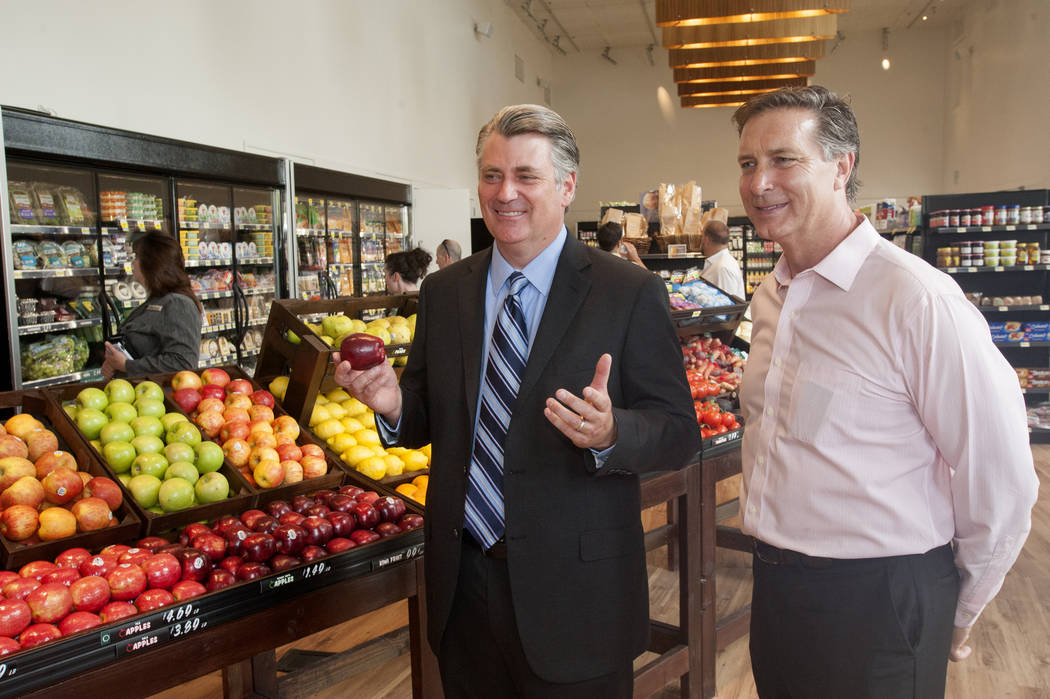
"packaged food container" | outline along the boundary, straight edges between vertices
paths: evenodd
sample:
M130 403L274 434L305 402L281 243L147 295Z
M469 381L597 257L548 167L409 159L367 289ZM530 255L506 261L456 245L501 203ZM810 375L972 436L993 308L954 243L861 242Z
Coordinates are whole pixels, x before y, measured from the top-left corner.
M1001 252L1008 251L1012 252L1016 249L1017 245L1017 240L1001 240L999 243L999 247Z
M1041 250L1040 255L1040 264L1050 264L1050 250Z
M1000 263L1004 266L1012 266L1017 264L1017 258L1016 254L1010 253L1012 254L1000 254Z
M983 242L983 246L986 252L989 250L1000 250L1001 241L995 240L987 240Z
M966 253L962 253L962 258L961 262L963 267L969 267L974 265L974 258L973 254L969 252L964 252Z
M975 226L982 226L982 210L979 208L975 208L970 211L971 220L970 225Z
M972 225L972 217L970 209L965 209L960 212L959 226L968 227Z
M1016 259L1015 263L1021 265L1028 264L1028 251L1026 246L1022 245L1016 248Z
M1007 220L1007 225L1016 225L1020 223L1020 216L1021 206L1015 204L1006 208Z
M1004 206L1000 206L995 208L995 225L1007 225L1007 208Z
M961 241L959 245L960 253L964 255L973 253L972 244L970 241Z
M1023 224L1028 224L1032 223L1032 206L1025 206L1021 207L1019 217L1020 215L1019 222Z
M993 254L986 252L984 256L984 266L998 266L1000 263L1000 257L997 252Z
M930 215L930 227L934 228L943 227L947 227L949 224L949 212L946 210L932 212Z
M949 226L954 227L960 226L960 210L950 210L949 215Z

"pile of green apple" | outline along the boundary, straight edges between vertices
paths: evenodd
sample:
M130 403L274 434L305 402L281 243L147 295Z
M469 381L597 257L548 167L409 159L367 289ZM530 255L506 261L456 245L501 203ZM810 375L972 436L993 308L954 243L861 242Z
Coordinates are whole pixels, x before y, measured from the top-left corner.
M162 386L148 379L133 385L125 379L113 379L102 388L92 387L81 389L74 402L63 406L78 428L100 454L139 505L150 513L166 513L223 500L229 497L230 487L227 478L219 470L225 461L222 448L213 442L203 441L199 429L181 413L167 411Z

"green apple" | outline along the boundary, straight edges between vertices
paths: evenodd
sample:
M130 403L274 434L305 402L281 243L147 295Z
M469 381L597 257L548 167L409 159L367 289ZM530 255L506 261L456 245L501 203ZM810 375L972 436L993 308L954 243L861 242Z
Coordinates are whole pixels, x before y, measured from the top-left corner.
M70 418L75 421L77 416L78 409L75 403L67 403L62 406L63 409Z
M182 478L176 477L163 481L158 492L158 501L163 510L167 512L173 512L185 509L193 505L194 499L194 487L192 483Z
M134 404L139 416L151 416L158 419L166 413L166 409L164 404L163 399L143 398L138 398Z
M89 443L97 452L101 453L103 446L101 442L97 439L93 440L90 440Z
M176 442L166 445L163 451L164 455L171 464L182 461L193 463L196 457L193 447L187 444L179 442Z
M78 409L91 408L102 411L108 406L109 400L103 390L92 387L81 389L77 395L76 402Z
M164 433L164 427L160 419L156 417L147 415L142 415L135 418L129 423L137 436L147 435L161 438Z
M146 509L146 511L155 514L160 515L167 514L159 505L155 505Z
M93 440L98 438L102 429L110 421L100 409L85 407L78 409L77 417L77 426L87 439Z
M138 416L137 411L130 402L111 402L104 411L112 421L129 423Z
M120 482L123 486L128 487L129 484L132 477L128 471L124 473L120 473L117 477Z
M128 488L136 502L143 508L150 508L157 505L159 492L162 482L158 477L146 474L141 474L132 477L128 483Z
M223 465L224 461L224 453L221 447L217 443L208 441L204 441L195 447L196 455L196 467L199 473L204 474L215 472L219 470Z
M137 455L148 454L161 454L164 449L164 442L158 437L150 435L141 435L134 438L129 442L135 447Z
M194 489L198 503L204 504L222 501L228 497L229 493L229 484L225 476L217 472L204 473L194 485Z
M201 434L197 426L189 422L178 422L166 433L166 439L169 444L176 442L184 443L192 447L201 443L202 439Z
M111 403L116 402L132 403L136 397L134 388L130 382L124 379L113 379L107 383L104 390L108 398Z
M147 398L163 402L164 396L163 391L160 385L152 381L147 380L141 382L135 386L135 393L136 399L140 399Z
M165 472L162 480L168 480L172 478L181 478L191 483L195 483L199 479L200 475L195 467L191 462L181 461L171 463Z
M188 421L187 415L177 412L169 412L160 417L161 422L166 433L175 423Z
M120 474L127 473L130 469L132 463L137 455L135 448L129 442L117 441L112 441L103 446L102 451L103 456L106 462L115 473Z
M154 476L159 479L163 477L169 465L167 459L162 455L158 453L146 453L137 455L131 465L130 473L134 476L145 474Z
M130 425L124 422L110 422L101 429L99 436L100 443L104 446L109 443L114 441L125 442L130 442L137 434Z

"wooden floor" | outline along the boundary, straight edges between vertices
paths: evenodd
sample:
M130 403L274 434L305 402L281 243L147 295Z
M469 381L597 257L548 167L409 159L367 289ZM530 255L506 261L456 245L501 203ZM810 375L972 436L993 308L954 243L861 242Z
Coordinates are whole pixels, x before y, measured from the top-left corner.
M1019 558L1001 591L979 620L970 639L975 653L966 662L949 664L947 697L951 699L1050 699L1050 497L1050 446L1032 446L1041 485L1040 497L1033 514L1033 529ZM407 624L407 607L402 602L295 643L295 649L342 651ZM367 699L408 699L411 695L408 655L403 655L312 696L330 699L351 696ZM719 550L717 573L717 609L720 616L750 601L750 557L741 553ZM757 697L751 675L746 636L726 648L717 658L717 696L723 699L749 699ZM677 618L677 576L663 569L664 553L657 551L650 554L650 594L653 617L673 623ZM221 678L216 672L155 696L159 699L181 699L221 697ZM655 695L660 699L678 696L676 684ZM278 650L278 659L291 647Z

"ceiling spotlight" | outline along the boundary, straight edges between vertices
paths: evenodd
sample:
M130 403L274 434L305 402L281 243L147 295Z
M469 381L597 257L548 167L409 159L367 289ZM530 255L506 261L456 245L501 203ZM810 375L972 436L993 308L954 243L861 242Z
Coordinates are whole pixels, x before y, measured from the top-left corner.
M881 65L882 69L888 71L891 66L890 59L888 58L889 40L889 29L884 27L882 30L882 41L883 57L881 61Z
M925 14L921 16L922 21L927 21L928 19L928 15L925 15Z
M611 57L610 53L611 49L611 46L606 46L603 51L601 55L607 61L614 65L617 65L617 61Z

